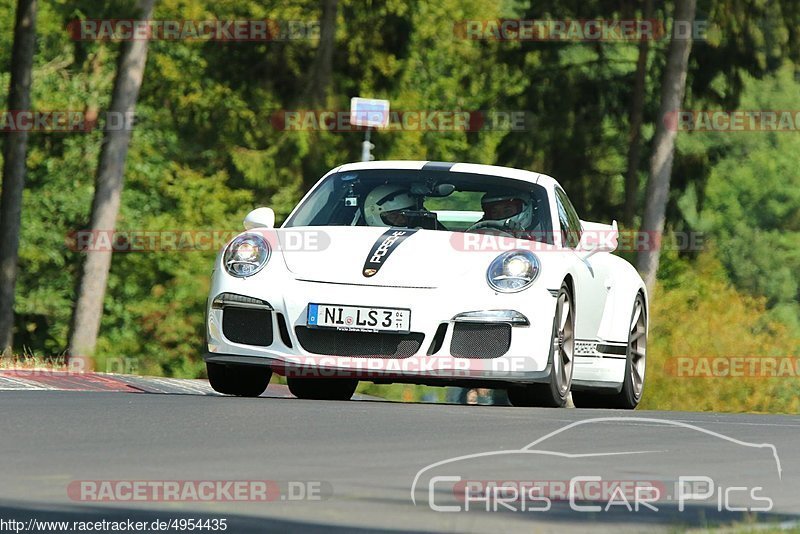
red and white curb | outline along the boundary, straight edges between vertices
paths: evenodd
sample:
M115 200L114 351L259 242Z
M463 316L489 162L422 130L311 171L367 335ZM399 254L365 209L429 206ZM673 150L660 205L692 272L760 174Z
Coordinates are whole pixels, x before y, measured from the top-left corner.
M210 386L208 381L199 379L182 379L85 372L76 372L30 369L0 370L0 391L72 391L95 392L116 392L203 395L220 396ZM293 397L284 384L271 384L262 396L289 398Z
M0 390L60 390L91 391L141 391L109 375L97 373L76 373L72 372L30 369L22 370L0 370Z

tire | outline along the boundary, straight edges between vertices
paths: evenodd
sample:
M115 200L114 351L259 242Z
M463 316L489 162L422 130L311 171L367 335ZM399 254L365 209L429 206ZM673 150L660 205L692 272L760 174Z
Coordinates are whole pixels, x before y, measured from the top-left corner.
M551 372L547 383L513 387L508 389L508 398L512 405L523 407L562 407L566 406L570 393L573 372L575 329L575 312L574 301L566 281L559 290L553 324L552 333L552 339L548 360L551 365Z
M625 375L620 393L607 395L589 392L573 392L573 401L578 408L604 408L635 409L641 400L643 393L646 365L647 323L646 309L643 296L639 293L635 299L629 326L628 344L626 354Z
M353 379L329 378L325 379L315 378L287 378L288 387L291 393L296 397L300 399L317 400L350 400L358 384L358 380Z
M228 395L247 397L258 397L266 390L272 375L272 370L265 366L225 364L206 362L207 372L210 385L215 391Z

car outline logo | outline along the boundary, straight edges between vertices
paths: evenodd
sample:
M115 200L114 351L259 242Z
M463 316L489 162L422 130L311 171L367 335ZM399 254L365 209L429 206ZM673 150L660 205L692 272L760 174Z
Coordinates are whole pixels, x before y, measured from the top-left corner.
M782 467L776 446L771 443L758 443L744 441L685 422L659 418L643 417L601 417L576 421L547 434L518 449L486 451L453 457L426 465L416 473L411 486L411 502L417 506L416 494L417 484L424 473L439 466L463 460L509 454L536 454L570 458L619 456L633 454L648 454L662 452L657 450L603 452L595 453L566 453L532 448L542 442L575 427L587 424L607 422L640 422L660 424L693 430L739 445L752 448L765 448L770 450L775 461L778 479L782 480Z

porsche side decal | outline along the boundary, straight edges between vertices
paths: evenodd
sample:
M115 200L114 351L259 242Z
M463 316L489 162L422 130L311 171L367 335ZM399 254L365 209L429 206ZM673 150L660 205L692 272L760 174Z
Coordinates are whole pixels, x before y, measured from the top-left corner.
M371 249L368 255L362 271L363 276L368 277L374 276L380 269L394 250L407 238L415 233L417 229L407 229L391 228L380 236Z

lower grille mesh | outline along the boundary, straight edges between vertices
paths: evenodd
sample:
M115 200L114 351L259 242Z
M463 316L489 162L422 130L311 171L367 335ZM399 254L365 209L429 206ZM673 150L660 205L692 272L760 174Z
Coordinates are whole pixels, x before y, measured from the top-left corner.
M511 341L511 324L455 323L450 348L451 355L464 358L487 359L500 357L508 351Z
M323 329L313 329L303 326L296 326L295 330L300 344L305 350L314 354L341 356L390 358L406 358L412 356L419 350L424 338L424 334L414 332L406 334L354 332Z
M273 341L273 333L271 311L267 310L240 308L227 306L223 309L222 326L223 334L229 340L236 343L259 346L270 346Z

